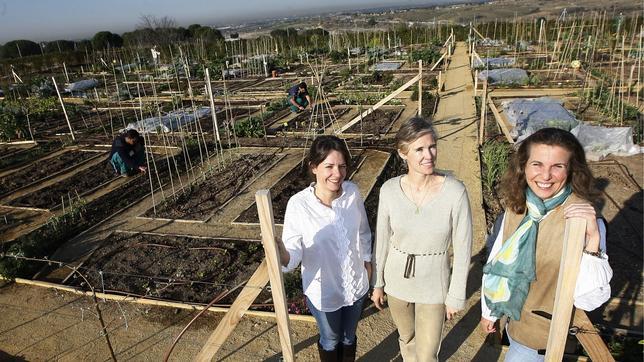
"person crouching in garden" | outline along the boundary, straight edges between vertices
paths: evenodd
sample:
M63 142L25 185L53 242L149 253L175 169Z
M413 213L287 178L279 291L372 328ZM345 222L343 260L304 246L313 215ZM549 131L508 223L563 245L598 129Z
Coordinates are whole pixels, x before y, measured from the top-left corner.
M362 198L356 185L346 179L351 159L345 142L337 137L324 135L316 138L310 148L308 158L308 166L316 181L289 199L285 213L282 239L276 238L281 263L284 271L291 271L301 263L302 282L307 305L316 320L320 335L318 346L321 361L354 361L356 353L356 331L364 301L367 297L371 272L371 234Z
M421 118L412 118L402 125L396 136L398 154L407 165L408 172L385 182L381 188L378 210L374 265L375 279L374 289L371 298L377 308L382 310L386 295L392 318L398 330L400 350L404 361L437 361L441 343L444 318L450 319L465 306L467 277L470 266L472 235L472 220L467 192L462 182L449 175L442 174L436 171L437 149L437 136L431 121ZM453 251L453 258L451 276L449 250L451 244Z
M575 217L586 219L585 243L574 296L574 305L584 310L593 310L608 300L611 294L610 281L612 273L606 254L606 229L602 219L598 217L592 203L597 200L599 193L595 187L595 181L587 164L583 148L577 139L568 131L548 127L535 132L523 141L514 155L500 184L500 188L505 208L500 228L483 271L481 298L482 316L480 324L485 333L496 332L495 321L502 317L508 317L509 323L502 322L501 328L505 326L511 345L505 356L505 361L543 361L545 356L537 352L546 348L551 320L544 315L552 315L562 252L566 219Z
M129 129L114 139L109 157L109 161L116 173L122 176L131 176L137 173L144 173L148 169L145 165L145 147L143 137L139 135L138 131L133 129Z
M288 103L292 112L298 113L304 110L309 104L312 108L312 102L307 89L307 84L304 82L302 82L290 88L288 92Z

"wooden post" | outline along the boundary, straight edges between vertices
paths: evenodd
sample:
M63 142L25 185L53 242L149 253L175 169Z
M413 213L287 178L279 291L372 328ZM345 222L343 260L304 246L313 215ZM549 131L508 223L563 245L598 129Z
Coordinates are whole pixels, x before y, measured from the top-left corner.
M576 336L579 341L590 358L594 361L599 361L614 362L614 359L600 335L597 333L595 328L584 311L579 309L575 309L573 320L574 325L584 331L588 331L585 333L577 333Z
M474 81L474 92L473 96L476 97L476 95L478 87L478 70L475 70Z
M255 195L259 218L262 238L262 243L264 247L267 263L275 312L277 317L277 324L282 352L283 357L285 362L294 362L294 356L289 324L287 304L278 252L275 242L275 230L270 190L258 190Z
M486 112L487 108L486 102L487 96L487 81L483 81L483 92L480 99L481 105L481 111L479 129L479 145L483 145L485 134Z
M438 89L438 93L442 91L442 71L439 71L437 85Z
M563 357L565 344L572 315L573 301L573 296L579 271L581 258L584 245L586 225L586 220L581 218L571 218L566 221L566 226L564 236L563 246L552 318L546 350L545 361L550 362L561 361Z
M55 89L59 98L60 103L70 131L72 139L73 140L75 141L75 136L65 108L64 103L58 88L54 77L52 77L52 80L55 87Z
M498 125L503 133L510 144L514 144L515 142L510 134L510 131L505 121L501 116L499 112L493 102L492 98L488 96L487 101L488 105L490 109L494 115Z
M419 65L419 71L418 90L418 116L422 116L422 66L422 59L418 61Z
M231 306L229 310L217 326L215 330L210 336L194 360L201 362L210 362L214 356L232 332L241 319L245 312L269 281L268 264L265 258L246 284Z
M420 79L419 74L390 94L350 121L338 130L334 131L336 135L345 131L358 122L364 117L371 113L395 97L403 91L411 86L415 83Z

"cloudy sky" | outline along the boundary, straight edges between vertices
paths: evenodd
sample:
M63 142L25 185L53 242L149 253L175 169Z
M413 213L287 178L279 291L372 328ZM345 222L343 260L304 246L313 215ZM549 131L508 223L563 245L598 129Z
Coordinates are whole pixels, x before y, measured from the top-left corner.
M185 26L195 23L220 26L244 20L307 14L343 9L355 9L393 4L402 6L446 2L447 0L326 0L319 1L303 0L246 0L242 1L206 0L112 0L105 1L89 0L0 0L0 44L17 39L26 39L36 41L44 41L62 39L76 40L93 36L96 32L106 30L118 33L134 30L142 15L152 15L158 17L168 16L176 20L179 25Z

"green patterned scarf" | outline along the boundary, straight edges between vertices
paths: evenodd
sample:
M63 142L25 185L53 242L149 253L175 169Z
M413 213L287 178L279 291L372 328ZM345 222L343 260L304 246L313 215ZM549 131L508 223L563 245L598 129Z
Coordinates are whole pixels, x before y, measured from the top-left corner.
M573 191L568 183L559 193L550 199L542 200L528 187L526 191L526 204L528 212L512 235L503 242L501 249L483 268L483 292L486 304L491 311L491 316L498 317L506 315L514 320L519 320L529 289L531 281L535 280L535 249L539 222L552 210L563 203Z

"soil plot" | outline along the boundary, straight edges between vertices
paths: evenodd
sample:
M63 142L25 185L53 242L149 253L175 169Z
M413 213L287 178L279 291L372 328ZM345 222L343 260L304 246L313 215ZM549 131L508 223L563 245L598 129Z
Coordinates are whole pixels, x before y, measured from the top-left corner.
M53 175L73 166L77 165L90 158L97 157L100 153L77 151L69 151L55 157L37 161L24 168L5 176L0 179L0 195L7 193L32 183L45 177Z
M313 119L311 125L311 116L312 112L308 110L301 113L292 119L281 124L279 130L285 132L309 132L307 131L321 132L333 122L348 112L348 108L333 109L334 115L332 116L327 109L323 108L318 110Z
M264 255L261 243L257 242L237 241L142 234L117 233L108 237L100 248L86 261L81 269L91 285L99 291L123 293L149 297L196 303L208 303L217 295L223 298L227 294L233 299L232 295L239 292L241 284L249 279L260 263ZM75 278L72 283L78 285L82 285L82 278Z
M53 209L61 203L61 197L67 202L70 198L75 199L79 196L93 191L93 190L117 177L114 170L106 161L97 164L89 168L79 172L54 184L21 197L10 202L11 205L18 206L22 206L46 209Z
M293 195L309 186L313 180L312 176L308 176L308 170L299 164L283 177L273 186L270 189L272 197L272 203L275 223L283 224L284 220L284 215L288 201ZM256 204L253 204L242 213L235 221L245 223L259 223ZM353 156L351 163L354 167L359 164L363 156Z
M344 132L342 133L365 134L371 134L375 135L382 134L386 134L391 128L393 124L398 118L404 109L384 110L378 109L363 118L362 122L358 122Z
M269 168L276 156L272 154L243 154L226 164L222 170L217 172L198 183L187 187L176 196L165 201L157 207L156 216L153 210L149 210L143 215L147 217L154 217L172 219L204 220L211 216L217 209L237 194L257 176Z

